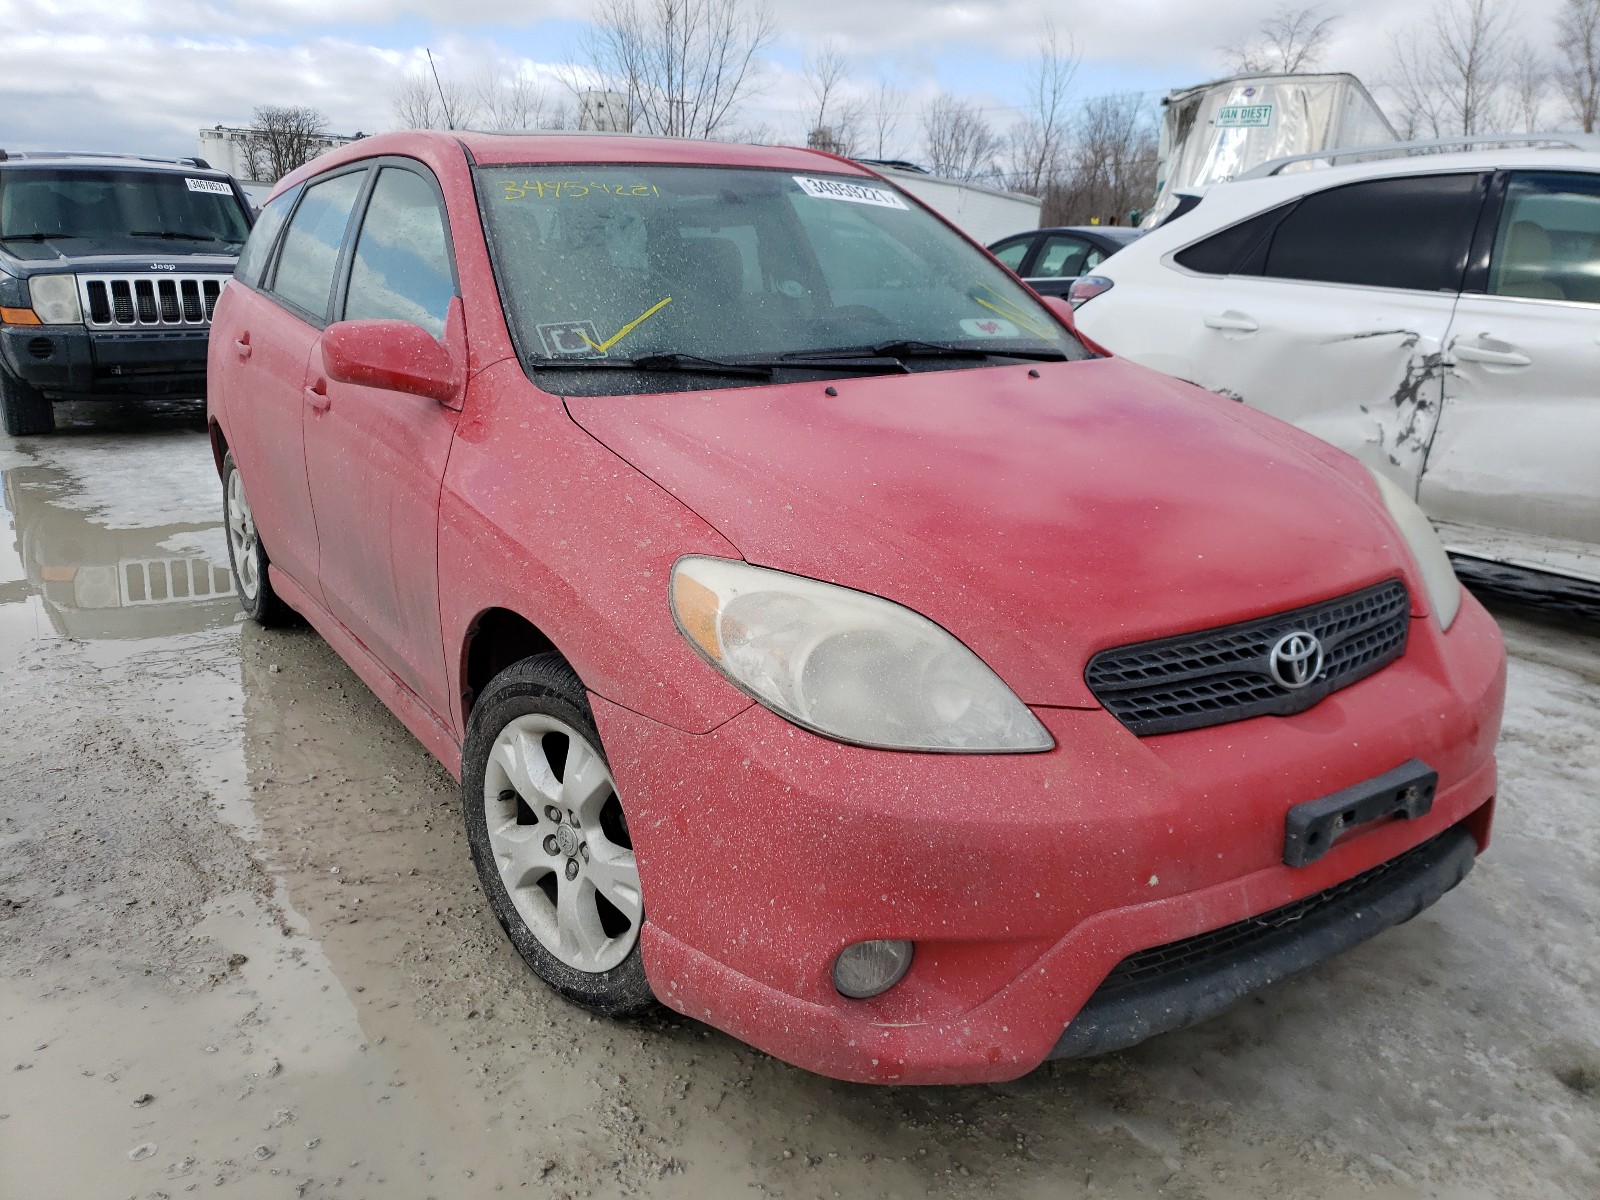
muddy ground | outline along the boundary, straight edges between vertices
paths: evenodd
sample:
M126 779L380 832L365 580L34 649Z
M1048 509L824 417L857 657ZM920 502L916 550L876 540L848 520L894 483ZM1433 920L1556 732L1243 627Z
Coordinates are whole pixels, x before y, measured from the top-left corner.
M312 632L268 633L241 622L228 594L217 490L197 410L177 404L156 411L83 408L55 438L0 441L9 529L0 532L0 1199L88 1200L159 1196L465 1198L498 1196L1069 1197L1600 1197L1600 628L1550 614L1498 609L1512 655L1496 844L1464 885L1420 918L1205 1025L1096 1061L1049 1065L1009 1086L883 1090L830 1082L778 1063L698 1024L666 1014L629 1025L594 1021L548 993L522 966L480 899L449 778ZM144 580L182 571L179 599Z

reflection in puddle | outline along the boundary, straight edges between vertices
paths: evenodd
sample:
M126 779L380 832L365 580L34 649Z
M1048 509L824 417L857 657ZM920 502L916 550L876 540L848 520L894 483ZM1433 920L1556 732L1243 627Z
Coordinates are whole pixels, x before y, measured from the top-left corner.
M76 640L143 638L199 631L230 624L239 613L218 520L188 520L130 528L113 528L108 520L82 508L84 485L72 472L56 466L24 465L3 471L3 494L12 529L16 563L9 574L22 576L0 583L0 606L23 603L34 597L56 635Z

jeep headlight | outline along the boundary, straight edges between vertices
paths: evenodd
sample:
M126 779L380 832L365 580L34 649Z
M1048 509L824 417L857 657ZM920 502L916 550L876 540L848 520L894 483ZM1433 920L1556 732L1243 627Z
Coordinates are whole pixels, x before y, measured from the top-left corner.
M1390 513L1406 542L1422 576L1432 609L1443 629L1448 630L1458 613L1461 600L1461 587L1446 552L1431 523L1415 501L1382 473L1368 468Z
M688 556L674 565L670 601L679 629L708 662L748 695L795 724L839 741L883 749L978 753L1045 751L1054 747L1050 734L990 668L956 638L929 619L881 597L728 559Z
M83 320L76 277L71 275L36 276L28 281L31 307L42 324L51 325L66 324L81 324Z

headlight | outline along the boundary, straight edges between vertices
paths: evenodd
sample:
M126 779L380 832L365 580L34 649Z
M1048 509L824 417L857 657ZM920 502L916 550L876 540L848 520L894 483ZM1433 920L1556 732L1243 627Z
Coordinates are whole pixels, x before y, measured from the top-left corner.
M1430 522L1415 501L1383 474L1369 468L1388 510L1406 541L1422 575L1431 606L1443 629L1448 630L1460 609L1461 587L1445 550Z
M733 683L787 720L835 740L876 748L974 753L1045 751L1055 745L1048 732L984 662L934 622L893 602L857 591L725 559L688 556L673 567L671 602L677 625L695 648Z
M42 324L81 324L83 319L78 293L76 276L67 275L34 277L28 282L32 308Z

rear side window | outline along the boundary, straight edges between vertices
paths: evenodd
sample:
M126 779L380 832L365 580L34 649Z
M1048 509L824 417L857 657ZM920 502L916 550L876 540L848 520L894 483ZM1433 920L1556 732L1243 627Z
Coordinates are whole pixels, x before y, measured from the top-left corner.
M1197 243L1176 254L1173 260L1190 270L1210 275L1259 274L1265 248L1270 234L1295 205L1290 203L1257 215Z
M1511 175L1493 253L1488 290L1491 294L1594 304L1600 304L1600 176L1566 172L1528 172Z
M278 235L301 190L298 186L276 197L264 206L240 255L235 272L235 278L253 288L258 287Z
M1019 271L1022 262L1026 256L1031 243L1031 239L1021 239L1002 246L994 251L995 256L1001 263L1014 272Z
M271 288L278 297L320 320L326 317L341 246L354 204L366 177L366 171L354 171L308 186L286 230Z
M1046 239L1039 257L1031 272L1032 277L1045 278L1075 277L1082 274L1085 268L1085 262L1092 248L1083 239L1054 235Z
M1270 277L1424 291L1459 291L1473 233L1482 203L1482 180L1476 173L1371 180L1304 196L1271 234L1260 273Z
M446 224L431 184L411 170L387 167L381 170L364 217L354 255L344 315L346 319L400 319L420 325L437 338L443 335L449 304L455 292Z

